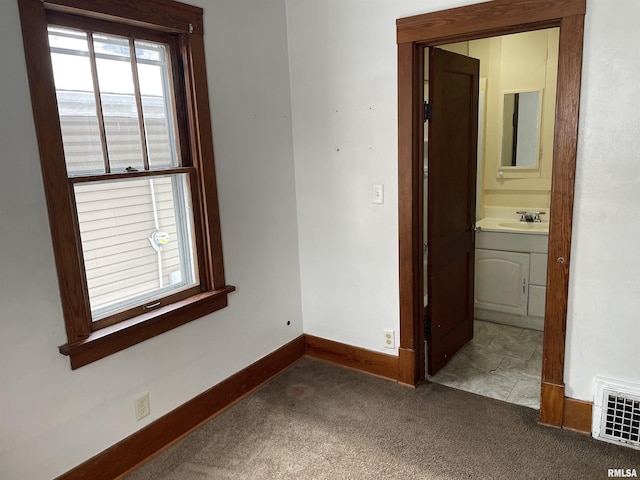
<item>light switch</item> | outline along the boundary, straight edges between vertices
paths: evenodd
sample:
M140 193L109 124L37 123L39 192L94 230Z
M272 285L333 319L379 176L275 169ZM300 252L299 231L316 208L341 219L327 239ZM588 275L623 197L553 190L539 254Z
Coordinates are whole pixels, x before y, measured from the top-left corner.
M373 185L373 189L372 202L375 204L383 204L384 202L384 185L380 184L375 184Z

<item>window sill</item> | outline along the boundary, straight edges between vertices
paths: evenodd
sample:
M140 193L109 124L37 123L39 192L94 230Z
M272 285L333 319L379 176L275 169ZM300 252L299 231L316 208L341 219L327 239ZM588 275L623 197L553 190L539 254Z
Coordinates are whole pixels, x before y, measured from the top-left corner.
M210 292L202 293L159 309L93 332L87 338L60 346L59 350L61 354L69 356L72 369L76 369L175 328L228 306L227 295L235 290L235 286L227 286L223 289Z

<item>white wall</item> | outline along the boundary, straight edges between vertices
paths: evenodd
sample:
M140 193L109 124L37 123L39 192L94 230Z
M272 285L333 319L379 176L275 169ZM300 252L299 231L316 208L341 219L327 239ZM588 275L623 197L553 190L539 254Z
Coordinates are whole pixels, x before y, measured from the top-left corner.
M376 350L381 350L383 328L399 329L397 262L397 103L395 18L472 3L443 0L438 2L375 0L287 0L287 12L294 126L294 141L303 307L305 332ZM636 341L640 334L640 256L638 252L640 205L640 135L638 78L640 69L636 46L640 41L636 20L640 17L640 3L635 0L588 0L574 234L570 284L566 370L567 395L580 399L593 400L593 376L603 374L640 384ZM372 183L385 183L385 205L371 205Z
M593 400L593 375L602 375L640 384L640 358L638 353L640 298L640 194L638 188L640 184L640 91L639 87L640 63L636 46L640 44L638 21L640 17L640 3L636 0L588 0L585 37L577 171L567 336L568 340L566 365L567 395L577 398Z
M302 330L285 12L284 1L238 0L197 0L205 9L206 44L227 281L239 289L229 297L230 307L72 372L67 358L56 351L65 338L27 80L16 1L2 0L0 6L0 126L0 283L0 477L4 479L50 479L75 466L301 334ZM152 415L139 422L134 419L133 396L149 390Z
M400 2L384 0L287 0L287 13L294 127L294 149L299 231L303 313L306 333L370 349L394 354L398 351L383 349L383 328L396 330L396 346L399 338L398 235L397 195L397 70L395 34L395 18L436 10L463 3L444 0L427 2L416 0ZM372 205L372 184L385 184L385 205Z

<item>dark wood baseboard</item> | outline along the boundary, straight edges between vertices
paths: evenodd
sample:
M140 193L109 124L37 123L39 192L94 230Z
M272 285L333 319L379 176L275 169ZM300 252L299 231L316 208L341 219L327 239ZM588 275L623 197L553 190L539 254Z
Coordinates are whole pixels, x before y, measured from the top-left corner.
M92 458L60 476L55 480L77 480L81 479L102 480L112 480L125 474L174 443L210 419L236 403L273 377L293 364L305 355L305 340L303 335L294 340L218 384Z
M306 355L312 358L318 359L363 372L379 376L396 381L398 380L398 357L377 352L309 335L305 335L305 347Z
M398 363L398 382L406 386L415 387L419 384L421 380L420 375L416 373L415 362L416 356L414 350L409 349L399 348Z
M55 480L111 480L122 476L167 448L201 425L248 395L260 386L305 356L327 361L348 368L398 381L398 357L384 354L308 335L303 335L230 377L109 448L60 476Z
M260 386L305 356L325 361L345 367L393 380L399 381L399 357L389 355L309 335L302 335L294 340L237 373L85 462L60 476L55 480L111 480L122 476L162 451L201 425L248 395ZM590 435L592 426L592 403L564 397L564 386L543 382L542 395L550 407L541 412L540 422L546 425L561 427Z
M590 435L592 432L592 410L593 406L591 402L584 401L565 397L564 401L563 428Z
M569 398L564 396L565 386L546 382L542 382L542 386L540 419L540 423L549 426L567 429L587 434L591 434L592 430L592 403L580 400Z
M560 385L546 382L542 382L541 397L540 424L541 423L548 426L562 427L563 420L564 398L564 385Z

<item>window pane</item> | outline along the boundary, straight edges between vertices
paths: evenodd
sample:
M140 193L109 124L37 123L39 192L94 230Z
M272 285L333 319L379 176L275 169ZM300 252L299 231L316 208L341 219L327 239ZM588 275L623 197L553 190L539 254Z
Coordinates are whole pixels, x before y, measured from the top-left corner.
M103 173L105 169L99 130L90 61L88 54L88 44L86 34L72 30L49 27L49 38L53 70L67 170L69 175L84 173Z
M102 106L110 167L112 173L123 172L128 166L140 170L144 169L142 145L137 108L134 92L133 76L129 52L129 39L93 34L96 63Z
M83 54L88 55L88 50L87 37L85 32L76 30L53 26L49 26L48 29L50 49L62 49L71 50L85 53Z
M198 280L195 267L192 212L188 192L188 182L185 174L142 179L76 184L75 193L90 302L94 321L134 306L149 302L171 293L197 284Z
M172 99L173 95L170 87L169 70L167 64L167 54L165 45L148 42L136 41L135 45L144 120L147 138L150 169L178 166L178 160L176 144L175 115Z

